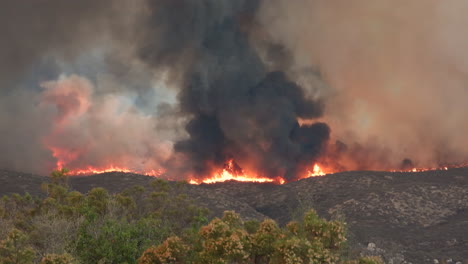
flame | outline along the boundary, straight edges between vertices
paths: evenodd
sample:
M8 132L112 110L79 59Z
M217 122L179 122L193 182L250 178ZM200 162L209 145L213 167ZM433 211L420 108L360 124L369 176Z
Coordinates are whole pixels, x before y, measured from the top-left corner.
M243 171L240 173L235 173L233 169L235 163L233 160L229 160L224 169L220 172L216 173L210 177L200 180L196 179L192 179L188 182L191 184L202 184L200 183L210 184L229 181L249 182L266 183L274 183L282 185L286 183L285 179L281 177L271 178L258 177L257 175L253 174L247 174ZM314 164L311 170L307 170L306 176L299 178L301 179L313 177L323 176L329 173L324 172L324 171L319 164Z
M57 159L56 164L56 169L66 168L66 164L67 164L75 159L79 156L79 153L63 149L53 147L49 147L52 153L52 156Z
M97 167L91 166L87 166L83 168L75 168L68 166L81 155L80 151L76 151L72 150L49 147L52 153L53 157L55 157L57 161L56 162L55 169L58 170L65 168L69 169L69 174L74 176L81 175L89 175L105 173L110 172L117 172L132 173L144 175L149 176L160 176L166 172L162 169L148 169L144 170L138 169L132 169L122 166L118 166L111 164L106 165Z
M326 175L326 174L318 164L314 164L313 170L311 172L309 169L308 173L308 177L306 178L313 177L322 176Z
M280 177L273 179L272 178L260 177L254 174L248 174L241 170L236 172L235 166L235 162L233 160L229 160L226 164L224 169L220 172L216 173L213 175L204 179L191 179L188 183L197 185L203 183L207 184L211 184L229 181L247 182L262 183L272 183L283 184L287 181Z
M64 149L49 147L53 156L57 159L56 166L57 169L66 168L70 169L70 175L90 175L111 172L118 172L131 173L159 177L165 173L165 169L153 169L149 168L141 169L136 169L120 165L114 165L118 162L111 164L96 166L88 166L81 168L67 167L82 154L79 150ZM230 181L261 183L266 183L285 184L286 180L282 177L270 178L260 176L256 173L246 172L237 165L235 161L231 159L226 163L224 167L206 178L197 178L188 176L188 183L198 185L203 183L210 184L218 183ZM347 171L342 167L338 168L330 165L329 161L321 164L316 163L312 166L304 170L303 175L295 179L297 180L315 177L319 177L338 172ZM468 167L468 163L454 164L436 167L417 167L401 170L394 170L384 169L381 171L400 172L413 173L430 171L445 170L452 168Z
M282 184L285 182L284 179L280 178L277 180L268 178L258 177L253 177L248 175L242 174L244 175L234 175L225 169L221 172L216 174L211 177L205 179L199 180L192 179L188 182L191 184L199 184L203 183L210 184L229 181L234 180L232 181L247 182L265 183L269 183L278 182L276 183Z
M322 166L316 163L309 169L307 169L303 176L298 178L298 180L303 179L314 177L326 176L325 175L327 174L333 173L337 172L327 168L326 173Z
M431 171L444 170L448 170L449 168L448 166L442 166L444 167L439 167L421 168L416 168L416 167L411 169L405 170L391 170L391 172L407 172L411 173L422 172ZM458 166L450 166L450 168L455 168L467 166L465 165L460 165Z
M97 168L90 166L87 167L83 169L70 170L72 171L68 172L72 175L88 175L105 173L110 172L116 172L133 173L140 174L148 176L159 176L163 174L165 172L162 170L155 170L141 171L128 169L128 168L111 165L108 166L103 168Z

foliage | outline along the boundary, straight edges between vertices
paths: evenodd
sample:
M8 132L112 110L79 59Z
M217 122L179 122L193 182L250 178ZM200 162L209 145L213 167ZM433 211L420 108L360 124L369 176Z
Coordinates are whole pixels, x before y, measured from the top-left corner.
M40 264L75 264L77 263L71 255L67 254L58 255L56 254L48 254L41 259Z
M157 179L147 188L140 186L132 187L120 193L113 194L102 188L95 188L85 193L71 190L68 184L67 174L68 170L62 169L51 173L49 182L43 183L41 187L45 193L45 198L35 198L28 194L24 195L13 194L0 199L0 263L135 263L145 250L154 245L162 244L169 236L186 234L186 238L193 234L203 225L207 223L207 210L196 206L186 196L178 194L182 188L187 188L185 183L172 183Z
M161 229L158 220L144 218L138 221L132 222L123 219L119 220L111 219L104 219L99 223L95 221L88 221L82 225L78 233L78 237L74 244L77 254L78 259L85 263L133 263L141 254L144 250L153 244L161 243L169 234L168 230Z
M31 263L50 264L106 263L151 264L205 263L209 264L234 263L278 264L289 263L321 263L374 264L381 263L379 259L369 257L346 262L342 260L340 254L345 238L345 225L339 221L327 221L319 217L315 211L311 210L305 213L302 220L291 222L284 227L279 227L275 221L268 219L261 222L253 220L244 222L239 215L231 211L225 212L222 218L216 218L208 222L208 211L195 205L184 193L184 188L188 188L185 182L171 183L157 178L147 188L140 186L132 187L120 193L109 193L105 188L94 188L85 193L73 191L68 184L67 169L52 172L49 182L42 185L45 195L42 199L33 197L29 194L4 196L0 201L0 264L27 264Z
M226 211L222 219L216 218L207 225L201 228L199 234L202 241L202 248L198 255L202 263L218 263L231 262L240 263L244 262L249 258L250 240L249 236L243 227L243 224L238 214L231 211Z
M215 218L208 225L201 227L195 240L186 241L180 238L170 238L160 245L151 247L145 251L139 260L139 264L193 263L270 263L275 264L289 263L293 264L300 263L338 263L340 259L340 249L345 240L343 223L332 221L327 221L318 217L315 211L311 210L306 213L301 222L292 222L284 228L280 228L273 220L267 219L260 223L253 221L244 223L238 214L228 210L221 219Z
M6 239L0 242L0 263L5 264L26 264L33 263L35 256L35 252L31 247L27 245L28 237L22 232L14 228L8 235Z
M139 257L138 263L143 264L149 264L178 263L186 263L187 257L187 252L189 248L179 237L175 236L166 239L161 245L157 246L153 246L146 250L140 258Z
M67 175L69 172L70 171L66 168L62 168L62 169L53 171L50 176L52 184L63 185L68 185L68 179Z

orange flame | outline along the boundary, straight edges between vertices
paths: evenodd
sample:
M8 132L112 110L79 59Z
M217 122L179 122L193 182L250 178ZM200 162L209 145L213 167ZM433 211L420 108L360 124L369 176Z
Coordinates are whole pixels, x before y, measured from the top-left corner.
M132 170L127 168L115 166L114 165L110 165L104 168L97 168L90 166L87 167L83 169L71 170L69 173L72 175L88 175L105 173L110 172L118 172L131 173L135 173L144 175L149 176L159 176L161 175L165 172L161 170L154 170L144 171Z
M224 169L220 172L216 173L210 177L203 179L192 179L188 182L191 184L199 184L203 183L207 184L211 184L229 181L247 182L262 183L271 183L284 184L285 182L284 178L278 177L275 179L260 177L256 175L252 174L247 174L243 171L236 173L234 171L234 160L229 160Z
M203 183L210 184L229 181L234 180L232 181L247 182L267 183L277 182L273 179L260 177L253 177L248 175L242 174L244 175L235 175L229 172L225 169L223 171L219 173L212 176L212 177L201 180L197 180L193 179L188 182L191 184L199 184ZM284 179L280 178L282 179L278 179L278 183L280 183L280 184L284 183Z
M311 177L323 176L327 174L321 169L321 168L318 164L314 164L313 170L311 172L309 169L308 174L309 174L308 178Z
M205 178L199 179L192 177L189 181L190 184L211 184L231 181L261 183L269 183L282 184L287 183L285 179L281 177L272 178L262 177L255 173L247 173L236 165L235 160L229 160L223 169ZM87 166L83 168L70 168L70 175L90 175L111 172L116 172L133 173L157 177L163 175L166 171L163 169L148 169L144 170L138 169L133 169L123 166L117 166L113 164L109 164L104 166ZM80 155L79 151L49 147L53 155L57 159L56 166L57 169L64 168ZM311 167L306 169L302 176L297 178L297 180L314 177L319 177L338 172L343 170L338 169L328 166L326 168L321 164L316 163ZM447 170L450 168L468 167L468 163L462 163L462 164L446 166L422 168L423 167L417 167L405 170L386 170L392 172L408 172L412 173L439 170Z
M161 169L155 170L156 169L145 170L131 169L126 167L120 166L116 166L112 164L97 167L91 166L87 166L83 168L76 168L78 169L68 167L69 163L76 159L80 155L79 151L73 151L64 149L49 147L52 152L53 157L57 159L55 168L59 170L63 168L69 168L69 175L89 175L105 173L110 172L116 172L133 173L140 174L148 176L158 176L162 175L165 171Z
M421 172L431 171L444 170L448 170L449 168L448 166L443 166L445 167L440 167L422 168L414 168L406 170L393 170L390 172L414 172L412 173ZM451 166L450 168L453 168L462 167L464 166Z

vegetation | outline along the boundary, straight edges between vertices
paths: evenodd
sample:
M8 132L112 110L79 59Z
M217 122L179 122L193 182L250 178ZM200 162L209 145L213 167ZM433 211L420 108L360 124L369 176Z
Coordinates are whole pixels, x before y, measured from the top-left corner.
M38 263L42 264L117 263L138 264L189 263L330 263L368 264L379 263L379 260L366 258L346 262L341 256L342 245L345 241L344 223L337 221L327 221L321 218L312 210L307 212L301 221L289 223L285 228L279 227L273 220L267 219L262 222L252 221L243 221L235 212L227 211L222 218L215 218L208 223L208 211L193 204L183 193L186 183L175 184L157 179L147 187L137 186L116 194L111 194L104 188L95 188L84 194L69 189L66 169L51 173L50 181L41 185L45 193L45 198L32 197L28 194L4 196L0 201L0 263L11 264L23 264Z

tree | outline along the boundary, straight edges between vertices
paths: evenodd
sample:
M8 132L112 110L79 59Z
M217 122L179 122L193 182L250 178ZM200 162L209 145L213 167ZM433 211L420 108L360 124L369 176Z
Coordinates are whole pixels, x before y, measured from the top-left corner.
M66 168L62 168L59 170L54 170L50 175L51 179L51 183L54 184L65 186L68 186L68 176L69 170Z

